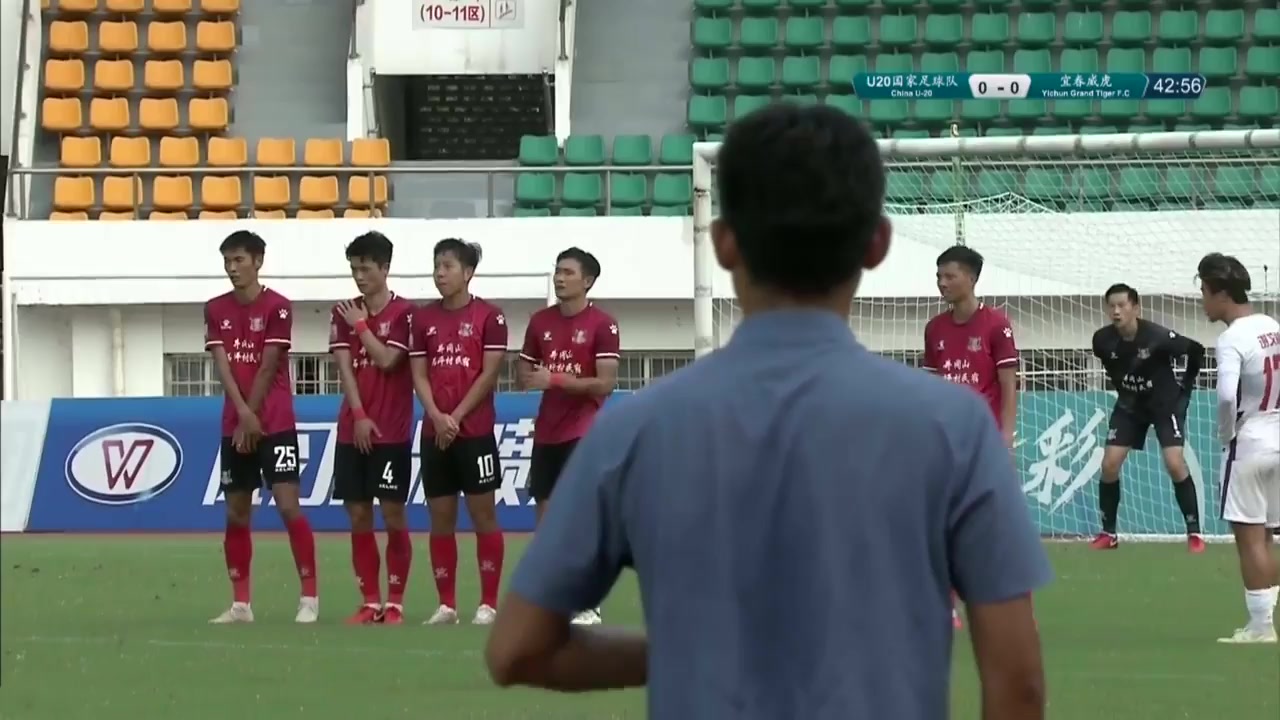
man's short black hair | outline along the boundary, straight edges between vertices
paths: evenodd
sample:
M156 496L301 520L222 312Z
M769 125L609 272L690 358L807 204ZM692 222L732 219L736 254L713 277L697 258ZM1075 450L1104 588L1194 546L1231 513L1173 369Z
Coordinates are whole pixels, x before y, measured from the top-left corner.
M1214 252L1204 256L1198 265L1197 272L1201 283L1212 293L1225 292L1232 301L1238 304L1244 304L1249 302L1248 294L1251 289L1251 278L1246 268L1236 257Z
M1140 305L1140 297L1138 291L1132 287L1124 283L1117 283L1107 288L1103 297L1105 301L1108 301L1112 295L1123 293L1132 305Z
M369 231L357 237L346 247L345 254L348 260L357 259L369 260L381 267L390 266L393 254L393 244L385 235L376 231Z
M237 230L226 237L219 246L219 251L224 254L238 250L243 251L252 257L259 258L265 255L265 241L254 232L246 230Z
M480 262L482 253L479 243L469 243L457 238L445 238L436 243L433 250L433 258L445 253L452 254L463 267L474 270Z
M579 263L583 276L596 279L601 275L601 266L598 260L593 254L575 246L560 252L556 259L557 264L564 260L573 260Z
M843 112L826 106L801 107L787 102L759 109L731 125L717 157L717 183L721 221L734 234L747 274L757 283L797 297L822 296L858 276L882 218L885 187L884 166L875 140L864 126Z
M979 252L967 246L957 244L946 249L936 258L936 266L941 266L950 263L955 263L966 269L976 280L980 277L984 264L984 258Z

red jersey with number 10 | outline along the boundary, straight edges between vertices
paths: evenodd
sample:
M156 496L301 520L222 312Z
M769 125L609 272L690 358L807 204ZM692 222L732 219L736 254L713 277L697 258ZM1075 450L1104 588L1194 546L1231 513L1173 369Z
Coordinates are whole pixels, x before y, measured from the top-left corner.
M531 315L520 356L523 360L548 368L550 372L582 377L595 377L597 359L620 359L620 340L618 324L613 317L593 305L588 305L584 310L572 316L565 316L557 305L543 309ZM543 392L535 423L534 442L557 444L576 440L584 436L606 398L582 394L572 394L556 387Z
M342 349L349 350L359 396L366 415L380 431L374 438L374 444L401 444L411 441L414 401L412 377L407 356L389 370L382 370L375 365L359 336L335 308L331 318L329 352ZM367 319L368 328L382 344L408 353L414 304L393 294L388 304L376 314L370 314ZM354 442L355 419L345 395L338 414L337 441L346 444ZM358 297L354 302L363 307L364 300Z
M418 308L413 323L410 356L426 358L428 365L428 378L434 403L441 412L452 413L482 374L485 354L489 352L506 352L509 334L504 315L498 307L474 296L467 305L450 311L438 301ZM492 391L460 422L459 437L472 438L493 434L496 421L494 395ZM431 422L423 422L423 435L431 437L436 433Z
M1010 322L1005 314L999 309L980 304L976 312L964 323L957 323L949 310L932 318L926 326L924 335L925 345L923 368L937 374L951 382L971 387L985 398L995 417L998 425L1002 422L1002 397L997 375L998 368L1017 367L1019 356Z
M236 385L244 399L248 401L253 382L261 366L263 352L268 344L282 347L283 354L257 416L266 435L296 430L288 354L291 344L292 310L290 301L279 293L263 287L256 298L247 304L241 302L230 292L211 299L205 305L205 349L210 350L220 347L226 352ZM221 426L223 436L232 436L238 423L238 412L228 396L224 401Z

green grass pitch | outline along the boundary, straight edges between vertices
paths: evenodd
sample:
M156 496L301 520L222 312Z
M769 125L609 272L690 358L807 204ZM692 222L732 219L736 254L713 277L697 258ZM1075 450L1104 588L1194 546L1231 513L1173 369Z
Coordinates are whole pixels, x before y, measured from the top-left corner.
M419 624L435 606L424 538L419 537L407 611L411 622L402 627L345 627L341 621L357 604L346 537L321 537L322 622L307 628L292 624L297 584L284 538L258 535L255 551L255 625L214 627L205 624L229 599L218 536L5 536L0 547L0 718L7 720L135 720L139 718L315 720L364 718L430 720L644 718L644 696L637 692L571 696L529 691L501 691L490 685L480 660L485 630L468 626L427 628ZM1242 623L1244 612L1232 547L1212 546L1204 556L1189 556L1177 545L1124 545L1119 552L1093 553L1080 544L1050 544L1057 579L1036 601L1047 665L1051 717L1057 720L1154 720L1280 717L1280 647L1221 645L1214 640ZM965 636L956 641L952 696L955 719L978 718L977 684ZM605 604L606 622L637 626L641 616L635 580L628 575ZM464 536L460 549L460 602L467 617L477 596L471 539ZM527 539L513 535L507 548L510 570Z

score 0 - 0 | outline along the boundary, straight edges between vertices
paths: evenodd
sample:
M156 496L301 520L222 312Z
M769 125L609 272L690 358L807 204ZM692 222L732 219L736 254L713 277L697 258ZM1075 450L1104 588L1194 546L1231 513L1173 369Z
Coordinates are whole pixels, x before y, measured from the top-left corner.
M974 99L1025 99L1031 91L1032 78L1025 74L971 74L968 80L970 91Z

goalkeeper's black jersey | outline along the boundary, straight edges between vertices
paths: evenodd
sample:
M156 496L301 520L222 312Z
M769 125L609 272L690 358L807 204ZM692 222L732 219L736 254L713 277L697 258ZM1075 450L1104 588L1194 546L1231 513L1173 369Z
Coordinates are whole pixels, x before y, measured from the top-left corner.
M1114 325L1103 326L1093 335L1092 346L1093 354L1100 359L1118 397L1117 404L1131 411L1161 413L1173 412L1187 390L1193 387L1203 361L1204 349L1201 344L1155 323L1139 319L1137 331L1132 339L1124 339ZM1186 368L1180 383L1174 371L1175 362L1180 357L1186 357Z

